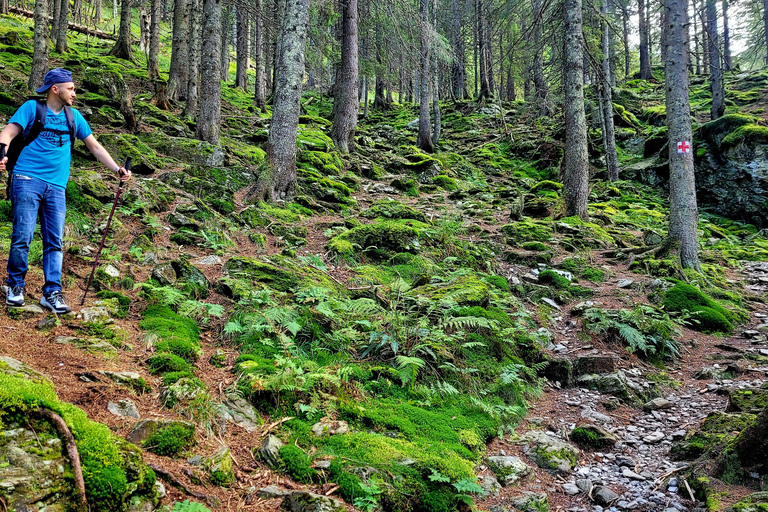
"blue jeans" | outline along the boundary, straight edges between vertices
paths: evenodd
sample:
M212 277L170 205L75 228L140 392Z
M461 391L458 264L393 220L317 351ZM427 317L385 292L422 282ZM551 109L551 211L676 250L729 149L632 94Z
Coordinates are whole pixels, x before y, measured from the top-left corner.
M14 217L11 244L7 267L8 276L6 282L10 286L24 286L28 265L28 254L36 223L39 212L43 249L43 267L45 283L42 289L44 295L62 291L61 280L63 256L63 246L62 242L66 211L65 190L49 184L38 179L19 174L14 174L11 187L11 199Z

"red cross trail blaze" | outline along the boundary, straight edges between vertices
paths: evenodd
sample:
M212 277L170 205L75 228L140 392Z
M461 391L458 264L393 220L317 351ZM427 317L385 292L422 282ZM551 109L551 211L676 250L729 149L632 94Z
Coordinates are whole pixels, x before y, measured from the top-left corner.
M690 152L691 147L688 141L679 141L677 145L677 153L682 154L686 154Z

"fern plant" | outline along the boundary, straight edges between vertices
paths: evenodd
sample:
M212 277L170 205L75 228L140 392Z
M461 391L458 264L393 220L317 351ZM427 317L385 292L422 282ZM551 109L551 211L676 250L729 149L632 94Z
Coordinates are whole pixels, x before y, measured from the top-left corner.
M625 309L617 310L605 310L598 308L587 309L584 313L584 326L587 331L592 334L605 336L608 341L614 342L619 341L626 345L629 352L639 354L645 357L674 359L680 356L680 346L674 337L679 335L679 331L669 316L650 306L642 305L630 310Z
M169 285L163 286L155 286L149 283L140 283L133 286L140 289L140 293L151 305L167 306L173 308L180 315L198 320L205 325L209 322L211 317L221 318L224 314L225 310L222 305L208 303L189 298L186 294L177 288Z

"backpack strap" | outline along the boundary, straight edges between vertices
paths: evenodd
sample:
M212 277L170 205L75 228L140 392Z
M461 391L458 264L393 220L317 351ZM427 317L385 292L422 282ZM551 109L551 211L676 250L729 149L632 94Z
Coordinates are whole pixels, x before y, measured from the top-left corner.
M47 108L45 100L36 100L36 111L34 120L29 132L25 134L23 142L23 147L27 146L37 138L44 128L45 119L47 114Z
M65 104L64 109L65 115L69 131L71 147L71 152L74 152L75 142L75 133L76 133L73 113L71 107Z

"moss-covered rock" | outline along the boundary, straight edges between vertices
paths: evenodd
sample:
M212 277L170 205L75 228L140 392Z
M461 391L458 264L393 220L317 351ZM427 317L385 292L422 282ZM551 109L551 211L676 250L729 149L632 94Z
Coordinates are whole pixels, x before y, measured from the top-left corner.
M545 242L552 238L553 234L553 229L551 223L526 219L520 221L502 226L500 230L505 236L508 244L514 246L520 246L525 242L536 241Z
M758 492L751 494L731 507L727 508L724 512L768 512L768 492Z
M226 262L225 267L231 278L239 278L255 282L280 291L291 291L300 286L320 286L344 294L338 284L317 268L302 264L289 257L278 255L274 255L268 258L262 259L247 257L232 257Z
M579 449L572 445L549 435L542 431L533 431L523 434L520 438L520 443L525 445L524 451L540 468L559 474L568 474L577 464L581 453Z
M757 388L745 389L736 388L738 389L727 389L728 401L726 412L741 412L755 414L759 414L768 404L768 389Z
M681 312L686 311L692 315L692 327L703 332L731 332L733 328L733 323L736 319L736 315L695 287L685 283L678 283L667 291L663 303L666 310L670 312Z
M378 218L398 220L405 219L411 219L426 223L426 216L417 210L398 201L388 199L384 199L376 202L360 214L361 217L372 219Z
M382 220L352 228L334 237L327 243L327 248L337 254L345 256L350 256L356 254L362 254L377 259L386 259L398 253L418 253L421 247L418 238L419 230L411 224L415 221L398 221Z
M721 142L734 131L743 126L755 123L756 118L747 115L739 114L728 114L705 124L699 129L699 133L703 139L713 143L717 146L720 146Z
M755 421L755 416L751 414L731 414L715 411L706 417L698 429L690 430L684 438L675 442L671 449L671 455L677 460L693 460L719 446L721 447L736 437L737 433L742 431Z
M443 283L431 284L427 284L413 289L408 292L408 296L426 298L432 301L445 302L454 302L463 306L476 306L487 307L490 300L490 290L488 284L475 274L469 274L460 276Z

